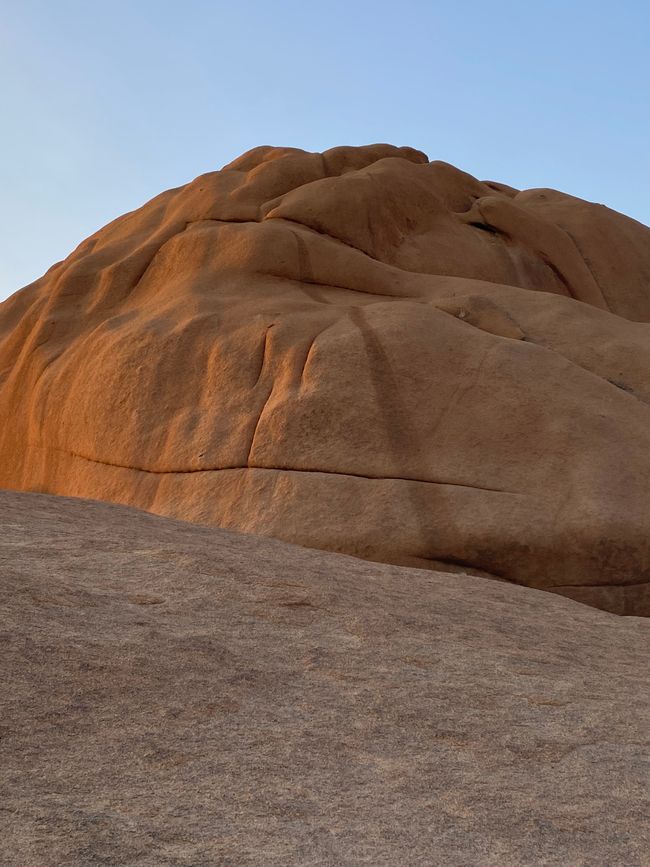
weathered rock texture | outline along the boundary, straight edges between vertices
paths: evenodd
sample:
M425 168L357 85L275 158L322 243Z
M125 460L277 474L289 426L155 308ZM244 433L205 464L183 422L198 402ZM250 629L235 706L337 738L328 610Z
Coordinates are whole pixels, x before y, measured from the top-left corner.
M569 867L646 867L650 848L650 684L649 680L650 622L641 618L622 618L537 591L481 579L373 563L153 516L120 506L6 492L0 496L0 604L2 608L0 783L0 863L18 867L69 865L116 867L206 867L216 865L275 867L397 867L511 867L518 865Z
M389 562L475 572L548 589L621 613L650 613L650 230L620 214L551 190L517 191L499 184L485 183L411 149L380 145L316 153L263 147L118 219L84 242L70 257L3 305L0 314L0 486L120 501L157 512Z

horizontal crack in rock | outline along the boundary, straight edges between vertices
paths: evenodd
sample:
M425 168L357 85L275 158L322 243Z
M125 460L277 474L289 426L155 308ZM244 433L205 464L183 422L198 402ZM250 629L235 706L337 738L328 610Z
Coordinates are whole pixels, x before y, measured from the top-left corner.
M230 465L226 466L155 470L92 458L73 451L44 445L29 444L30 448L61 453L77 459L113 468L156 475L185 475L203 473L245 470L258 470L272 472L304 473L330 475L364 479L374 481L396 481L457 487L494 493L507 494L513 496L530 496L521 492L511 491L484 486L472 485L451 481L446 481L409 477L370 475L352 472L341 472L332 470L308 468L273 467L254 465Z

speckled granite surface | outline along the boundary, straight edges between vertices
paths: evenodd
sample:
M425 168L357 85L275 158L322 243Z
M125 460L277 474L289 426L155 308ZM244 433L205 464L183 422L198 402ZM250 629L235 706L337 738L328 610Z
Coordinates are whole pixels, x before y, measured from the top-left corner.
M2 865L140 865L237 865L374 865L590 865L647 865L650 850L649 685L650 621L603 613L551 594L478 578L379 565L254 537L168 520L119 506L29 494L0 494L1 655L0 832Z

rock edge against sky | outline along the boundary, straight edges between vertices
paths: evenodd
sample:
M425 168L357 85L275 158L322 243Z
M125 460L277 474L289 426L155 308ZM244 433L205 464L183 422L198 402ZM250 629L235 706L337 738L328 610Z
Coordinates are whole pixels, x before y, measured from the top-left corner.
M483 182L410 148L377 145L310 153L288 148L260 148L117 219L0 307L0 486L117 501L151 511L385 562L476 574L551 590L623 614L650 614L650 229L610 210L552 190L518 191L495 182Z

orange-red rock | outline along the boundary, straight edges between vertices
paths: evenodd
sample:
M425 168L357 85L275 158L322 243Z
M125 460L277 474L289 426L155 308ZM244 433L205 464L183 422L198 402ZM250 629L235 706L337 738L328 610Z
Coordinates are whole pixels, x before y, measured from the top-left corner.
M293 149L257 148L220 170L158 197L100 230L63 262L0 306L0 486L112 500L170 515L390 562L476 572L558 592L621 613L650 614L650 229L622 215L552 190L519 191L482 181L414 150L379 145L313 154Z

